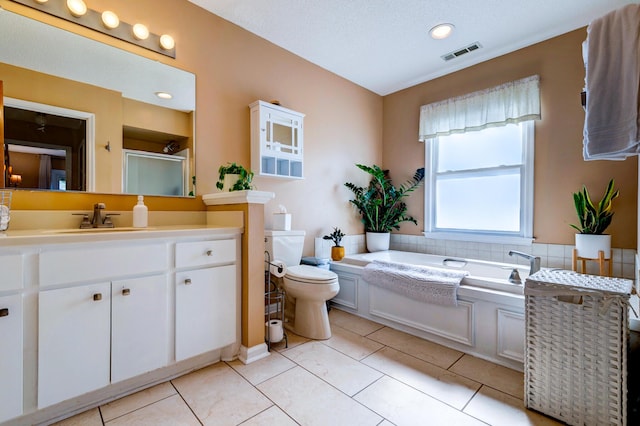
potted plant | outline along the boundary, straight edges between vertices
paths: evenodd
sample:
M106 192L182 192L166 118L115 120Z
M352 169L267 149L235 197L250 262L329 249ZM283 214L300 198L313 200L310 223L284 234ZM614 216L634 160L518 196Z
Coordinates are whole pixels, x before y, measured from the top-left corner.
M579 256L584 258L597 259L599 256L599 251L603 251L607 257L611 252L611 235L603 233L611 223L614 213L612 210L612 200L619 196L619 191L614 189L614 180L610 179L602 199L596 204L593 203L585 185L581 191L573 194L574 204L579 221L579 225L570 225L579 232L576 236L576 249Z
M336 261L340 261L344 257L345 253L344 247L340 245L342 238L346 235L338 228L334 226L334 231L327 235L323 236L323 240L333 240L334 245L331 249L331 256L332 260Z
M253 188L252 181L254 174L252 171L246 169L241 165L239 165L235 163L227 163L227 165L221 165L218 171L219 177L217 184L216 182L216 187L224 192L231 191L249 190Z
M355 198L350 201L357 209L365 228L368 251L388 250L391 229L400 230L400 223L408 221L417 225L417 220L407 214L407 204L402 200L418 187L425 178L425 168L418 168L413 177L397 188L392 183L388 170L384 170L376 165L370 166L355 164L360 169L370 174L371 178L368 187L362 187L349 182L344 185L353 192Z

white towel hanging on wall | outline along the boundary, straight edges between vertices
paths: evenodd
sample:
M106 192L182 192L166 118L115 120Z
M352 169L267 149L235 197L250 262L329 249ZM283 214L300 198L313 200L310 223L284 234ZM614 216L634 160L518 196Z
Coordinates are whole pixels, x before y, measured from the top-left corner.
M585 84L586 90L586 111L584 128L583 155L585 160L622 160L631 155L640 154L639 111L640 66L640 4L629 4L591 22L588 28L588 34L583 51L586 70Z

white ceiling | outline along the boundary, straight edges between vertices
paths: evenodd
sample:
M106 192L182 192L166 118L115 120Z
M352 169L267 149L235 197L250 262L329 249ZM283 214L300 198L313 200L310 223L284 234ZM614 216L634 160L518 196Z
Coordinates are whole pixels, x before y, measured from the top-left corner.
M590 21L626 4L639 2L630 0L363 0L188 0L193 3L313 63L381 95L385 95L435 78L587 25ZM455 24L455 32L446 40L432 40L428 34L429 28L444 22ZM478 41L483 48L446 62L440 56L469 45Z

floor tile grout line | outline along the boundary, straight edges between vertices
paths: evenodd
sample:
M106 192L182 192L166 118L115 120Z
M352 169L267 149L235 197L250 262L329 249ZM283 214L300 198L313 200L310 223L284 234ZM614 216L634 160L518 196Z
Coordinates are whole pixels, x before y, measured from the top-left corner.
M103 425L130 414L165 400L174 396L179 393L176 392L176 394L166 396L149 403L140 406L132 410L112 418L105 422L102 412L102 406L99 406L100 410L100 414L102 419ZM122 399L135 394L135 393L128 395L121 398ZM185 400L185 404L188 405ZM143 391L147 389L141 390ZM146 388L149 389L151 388Z
M203 422L195 412L191 406L185 398L180 392L173 382L173 380L170 380L170 383L176 392L192 413L198 422L201 426L205 426Z

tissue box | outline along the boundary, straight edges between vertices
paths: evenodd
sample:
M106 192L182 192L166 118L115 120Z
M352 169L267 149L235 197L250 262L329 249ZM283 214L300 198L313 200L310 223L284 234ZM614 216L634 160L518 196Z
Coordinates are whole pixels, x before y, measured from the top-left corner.
M291 213L274 213L273 218L273 224L272 229L274 230L287 231L291 230Z

